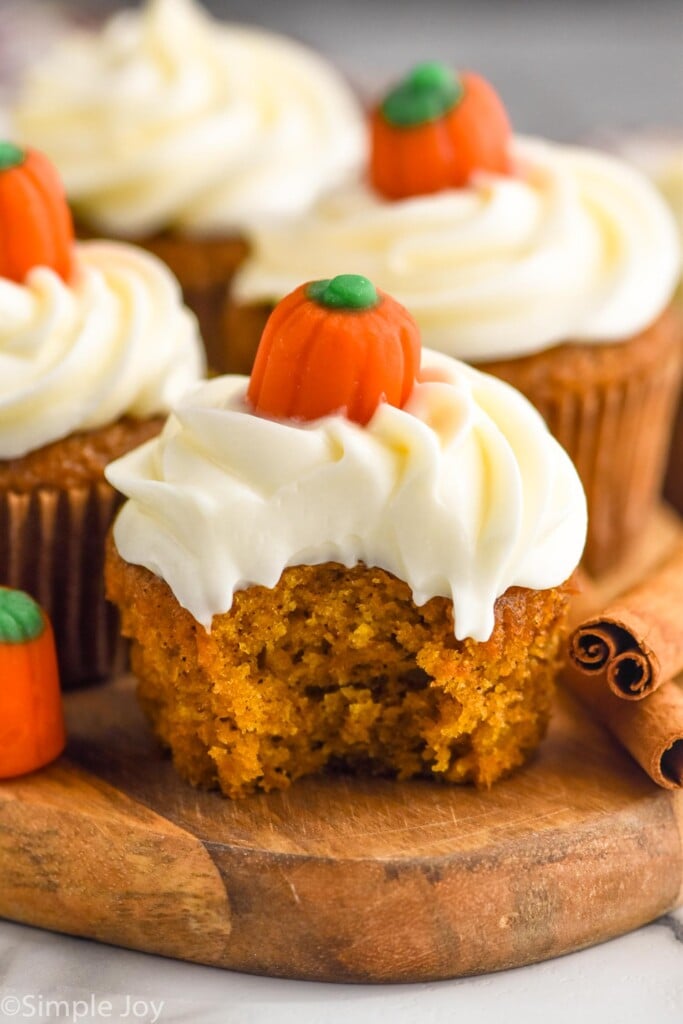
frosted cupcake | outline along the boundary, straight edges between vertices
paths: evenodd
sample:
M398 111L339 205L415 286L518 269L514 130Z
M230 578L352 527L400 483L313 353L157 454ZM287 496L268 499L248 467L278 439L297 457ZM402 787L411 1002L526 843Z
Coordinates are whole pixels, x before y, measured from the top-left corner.
M586 502L576 470L529 402L507 385L446 356L421 350L417 326L406 310L361 277L347 275L302 286L278 305L265 330L252 376L218 377L188 395L177 407L160 436L109 466L106 476L128 499L115 523L107 564L108 593L120 609L144 708L181 774L195 785L218 786L230 797L287 786L296 778L327 766L489 785L530 757L546 727L572 573L581 555L586 533Z
M164 264L144 251L119 243L91 242L74 245L70 216L56 172L42 155L0 142L0 214L3 220L0 242L0 585L26 590L47 609L54 626L63 681L67 686L105 675L114 665L121 651L114 613L105 603L102 572L105 536L119 501L104 477L104 465L158 432L172 403L204 374L203 354L193 315L183 307L179 287Z
M587 491L590 515L586 562L595 573L612 566L642 529L658 499L683 361L680 327L669 307L679 272L679 245L671 215L650 182L624 164L603 155L512 135L504 108L490 85L471 72L458 77L440 65L422 65L384 99L372 116L372 150L368 178L336 189L294 223L277 227L264 225L252 236L252 251L234 282L233 334L247 368L269 309L300 280L319 272L329 277L353 266L393 294L415 314L426 345L479 366L512 383L531 399L575 462Z
M15 131L51 156L62 176L81 233L135 240L163 258L181 281L186 300L197 313L212 365L221 369L229 358L229 340L225 335L223 315L231 275L246 251L245 230L258 223L302 212L327 188L337 184L359 166L364 148L364 129L358 106L344 82L324 60L294 41L256 29L216 22L190 0L149 0L142 10L118 13L99 34L80 33L67 38L26 80L15 111Z

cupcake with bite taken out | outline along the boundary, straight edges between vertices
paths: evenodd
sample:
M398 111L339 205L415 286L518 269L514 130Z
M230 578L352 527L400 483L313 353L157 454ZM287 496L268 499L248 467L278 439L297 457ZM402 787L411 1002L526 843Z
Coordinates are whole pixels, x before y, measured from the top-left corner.
M683 362L683 341L679 321L671 305L681 263L673 217L649 181L623 163L605 155L512 135L502 102L488 83L473 73L457 75L439 64L420 65L381 101L371 117L371 157L366 177L332 191L301 217L286 225L263 225L251 237L251 253L234 280L232 318L233 343L248 368L269 310L299 281L320 273L330 277L353 265L406 305L415 316L427 346L486 370L513 384L533 402L576 464L587 492L590 520L585 564L596 574L614 565L643 530L658 500Z
M546 730L573 572L581 556L586 532L586 502L576 470L531 404L507 384L444 355L421 349L418 327L408 311L360 275L345 275L300 286L274 309L263 334L252 375L216 377L179 402L160 435L107 467L107 477L127 498L115 524L107 554L107 592L120 611L124 634L132 639L132 663L143 708L182 776L197 786L218 787L229 797L287 787L298 777L330 767L487 786L526 761Z
M104 540L119 500L104 476L104 465L157 434L172 403L203 376L203 355L194 317L183 307L179 287L166 267L154 257L129 245L105 242L74 243L71 218L59 179L49 160L37 152L0 142L0 567L0 585L25 590L43 605L53 622L63 682L68 686L106 675L122 655L115 615L105 602L103 584Z
M196 311L212 367L223 370L231 359L224 315L231 276L246 252L246 233L255 223L268 222L302 212L324 191L357 170L365 152L361 109L341 76L321 57L292 40L256 28L222 23L191 0L147 0L140 10L118 12L97 32L78 32L67 36L26 77L13 114L16 134L49 154L60 172L82 236L100 235L137 242L164 259L181 282L187 303Z

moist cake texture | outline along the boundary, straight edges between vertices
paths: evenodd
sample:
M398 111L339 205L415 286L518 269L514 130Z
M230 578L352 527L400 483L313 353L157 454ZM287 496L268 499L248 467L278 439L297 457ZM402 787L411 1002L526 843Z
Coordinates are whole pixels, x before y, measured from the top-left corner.
M179 605L168 586L148 570L123 562L110 540L107 564L108 595L120 608L124 634L132 638L132 667L138 678L140 701L162 743L171 749L177 771L197 787L220 787L227 796L238 797L259 790L285 789L297 777L331 766L405 778L417 776L488 786L523 763L539 743L547 727L569 592L568 586L541 591L512 587L496 602L496 623L489 641L455 640L451 601L437 597L417 608L408 586L388 572L359 565L349 569L335 563L287 568L275 588L251 587L236 593L231 612L216 616L210 633Z

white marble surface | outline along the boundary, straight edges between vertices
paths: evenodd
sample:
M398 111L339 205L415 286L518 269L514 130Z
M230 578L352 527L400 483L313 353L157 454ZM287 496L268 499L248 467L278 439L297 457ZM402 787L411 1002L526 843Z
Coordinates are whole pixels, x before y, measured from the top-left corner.
M0 923L0 1018L2 1022L70 1020L97 1024L99 1020L202 1024L370 1024L381 1021L394 1024L574 1024L680 1024L683 1019L683 911L679 911L635 932L597 947L548 962L499 974L448 982L398 986L346 986L267 979L181 963L60 936L9 923ZM47 1000L63 1001L59 1009Z

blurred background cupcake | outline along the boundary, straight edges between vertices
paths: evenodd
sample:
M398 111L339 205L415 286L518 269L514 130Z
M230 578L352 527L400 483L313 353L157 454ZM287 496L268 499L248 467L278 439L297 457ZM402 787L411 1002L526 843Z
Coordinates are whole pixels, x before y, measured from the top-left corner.
M340 183L363 159L364 133L358 105L344 81L323 58L292 40L258 29L220 23L191 0L150 0L139 10L116 13L100 30L67 34L50 54L32 64L14 103L13 123L16 136L49 154L62 176L80 236L100 235L136 241L164 259L181 282L187 303L197 312L212 366L225 368L229 351L223 316L231 275L246 252L245 230L257 223L301 212L327 188Z
M118 504L116 494L104 478L105 465L159 432L172 403L203 376L204 357L194 316L183 306L179 286L166 266L150 254L129 245L99 241L74 244L71 219L58 175L44 155L1 141L0 145L0 585L25 590L43 605L53 621L63 682L67 687L105 675L121 661L116 617L103 598L104 539Z
M512 135L506 112L494 89L478 74L453 72L443 64L421 64L385 95L372 114L372 146L367 174L328 193L313 208L287 224L262 225L252 234L250 255L240 267L233 284L232 332L246 370L270 307L297 282L316 273L331 277L352 265L390 291L415 315L427 346L468 361L512 383L534 403L577 465L588 495L590 522L585 561L594 574L611 568L641 531L658 502L683 364L683 333L671 303L680 270L679 242L673 217L651 182L624 163L597 152Z

